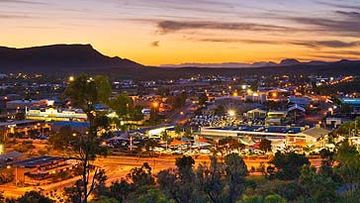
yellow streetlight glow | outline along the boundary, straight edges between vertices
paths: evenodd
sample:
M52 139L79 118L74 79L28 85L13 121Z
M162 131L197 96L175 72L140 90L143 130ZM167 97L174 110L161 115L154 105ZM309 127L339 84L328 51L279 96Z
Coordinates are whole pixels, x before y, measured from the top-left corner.
M236 115L236 111L231 109L231 110L228 111L228 115L232 117L234 117Z
M155 108L155 109L159 107L159 103L155 101L152 103L153 108Z
M70 76L69 78L69 82L73 82L75 79L75 77L74 76Z

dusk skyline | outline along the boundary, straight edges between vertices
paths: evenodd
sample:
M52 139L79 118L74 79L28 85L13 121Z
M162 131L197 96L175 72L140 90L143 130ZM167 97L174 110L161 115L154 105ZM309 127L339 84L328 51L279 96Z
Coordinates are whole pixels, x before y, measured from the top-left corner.
M196 63L250 62L261 61L278 61L284 58L295 58L301 60L319 60L360 59L360 2L353 0L340 1L330 0L297 0L293 1L277 0L268 1L234 0L130 0L67 0L63 1L47 0L0 0L0 6L1 46L17 47L17 48L55 44L91 44L99 51L110 56L118 56L134 60L145 65L159 65L163 64Z

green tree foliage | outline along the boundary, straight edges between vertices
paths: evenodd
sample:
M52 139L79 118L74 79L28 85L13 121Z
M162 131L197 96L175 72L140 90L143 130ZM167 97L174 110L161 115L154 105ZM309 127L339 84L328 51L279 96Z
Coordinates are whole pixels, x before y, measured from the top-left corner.
M341 177L343 181L347 186L347 190L352 193L356 190L357 186L358 183L359 185L360 175L360 155L356 148L353 146L349 144L348 140L344 140L340 146L339 146L335 155L335 159L338 163L336 167L335 168L336 173Z
M53 148L56 149L63 150L68 148L76 139L77 138L73 135L81 135L77 132L72 130L73 129L69 126L64 126L60 128L58 132L53 132L49 138L49 141Z
M278 178L284 180L292 180L297 179L300 175L302 166L304 165L308 165L310 164L309 160L305 157L305 155L298 154L294 152L285 153L277 152L274 157L270 162L270 164L274 165L277 170L275 174L270 174L272 178L273 177Z
M347 137L351 135L356 134L359 132L360 132L360 117L357 117L354 121L350 121L343 124L332 133L336 135L341 135Z
M272 147L272 144L270 140L266 139L262 139L259 146L260 150L261 150L265 152L271 151Z
M204 93L202 93L199 97L198 101L199 99L199 105L205 105L208 100L208 98L206 94Z
M15 201L18 203L53 203L56 202L50 199L45 196L44 197L41 193L34 191L29 191L31 192L27 192L22 196Z
M188 156L184 156L176 159L176 169L170 169L159 172L158 177L158 183L161 189L167 196L173 200L178 203L188 203L195 199L196 197L194 193L194 181L195 175L193 170L193 166L195 162L193 158Z
M245 188L245 177L248 173L246 164L245 163L241 157L237 154L230 154L226 156L225 156L224 160L225 164L225 176L226 182L228 186L227 198L227 202L231 203L236 202L236 201L241 195L244 192Z
M99 155L106 155L106 150L100 146L101 139L98 135L98 132L104 128L106 124L105 119L99 112L96 112L95 105L98 104L104 104L108 103L108 100L111 93L111 86L106 76L97 76L93 78L86 75L81 75L73 81L69 83L65 91L65 95L74 107L81 108L86 113L88 121L90 125L88 132L82 135L76 136L76 140L72 146L74 151L77 156L75 157L81 164L82 172L81 174L82 178L76 183L78 202L87 203L89 197L94 190L96 185L96 178L99 172L99 168L95 168L92 178L90 178L92 171L91 162Z
M155 189L151 188L153 189L149 189L145 194L141 195L137 198L135 199L134 203L136 202L139 203L171 203L172 201L167 198L166 197L159 189Z
M261 196L246 196L246 195L242 198L243 199L237 202L239 203L286 203L287 201L279 195L275 194L272 194L265 197Z
M152 169L148 163L144 163L140 168L133 168L129 174L126 176L132 181L133 187L138 188L155 185L155 180L153 176L152 175Z
M199 166L196 171L197 183L196 181L197 186L196 186L199 190L203 192L211 202L216 203L224 202L225 195L224 192L225 186L226 186L224 178L225 171L224 164L219 163L216 157L212 156L211 158L210 156L211 162L211 163L209 167L206 165L199 165Z
M314 202L335 202L337 198L336 195L336 191L337 185L331 177L321 174L316 173L316 168L306 165L301 169L301 174L299 178L299 183L304 189L305 194L305 198L309 201Z
M120 203L119 201L114 198L107 197L105 196L101 196L99 199L91 201L91 203Z
M110 101L109 100L110 107L116 111L117 115L121 118L126 119L130 117L130 114L134 107L133 100L127 95L128 94L123 92L114 99Z
M98 192L95 192L95 197L99 202L102 198L106 197L110 198L119 202L140 202L137 200L145 195L155 187L155 181L154 177L152 173L152 169L148 163L144 163L141 167L132 168L129 174L127 174L126 179L121 179L123 180L115 182L109 187L105 187L105 184L97 186L102 190L98 190ZM162 194L158 194L159 198L163 196ZM156 198L154 193L154 197L152 198Z

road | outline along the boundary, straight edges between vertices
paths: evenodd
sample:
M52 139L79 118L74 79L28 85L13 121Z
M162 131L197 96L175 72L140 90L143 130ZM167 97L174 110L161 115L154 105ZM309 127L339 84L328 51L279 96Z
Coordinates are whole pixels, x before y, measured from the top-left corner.
M132 168L136 167L140 167L145 162L149 163L152 168L152 173L155 174L162 170L171 168L175 167L175 159L180 156L163 155L155 158L142 158L131 156L111 156L99 158L93 164L104 169L108 178L107 185L109 185L113 182L125 178ZM44 190L45 194L55 190L59 192L65 188L73 185L80 177L74 177L76 178L69 179L62 181L50 184L37 187L17 187L13 185L9 184L0 186L0 191L4 191L4 195L7 197L17 197L22 195L27 191L35 190L40 189ZM258 158L255 157L251 158L245 158L244 160L249 169L252 167L256 168L260 166L261 163L266 163L270 160L266 158ZM195 168L200 164L208 164L210 161L209 157L205 155L201 155L194 158L196 163ZM309 159L313 165L317 167L321 166L321 159L316 158Z

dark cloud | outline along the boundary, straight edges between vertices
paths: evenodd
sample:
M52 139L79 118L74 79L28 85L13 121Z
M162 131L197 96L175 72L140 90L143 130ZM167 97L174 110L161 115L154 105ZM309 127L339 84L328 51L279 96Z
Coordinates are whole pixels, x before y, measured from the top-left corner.
M291 44L305 46L312 48L320 48L324 47L335 48L348 48L360 46L360 41L354 41L348 42L337 40L327 40L325 41L300 41L290 42Z
M351 19L353 18L356 19L360 20L360 12L350 11L335 11L336 13L347 17Z
M0 3L5 3L20 4L25 4L40 5L48 5L48 3L41 2L35 1L18 0L17 0L0 0Z
M159 47L160 45L160 41L153 41L152 43L151 41L151 46L154 47Z
M288 17L288 19L295 22L313 27L313 31L321 31L332 32L337 33L344 36L347 35L347 36L360 37L360 13L356 12L336 11L334 13L340 16L337 18L330 16L327 18L323 18L301 17Z
M305 41L307 40L301 41L302 40L296 41L290 41L268 40L257 40L249 39L227 38L191 38L192 40L199 41L207 42L222 43L236 43L257 44L265 44L272 45L287 44L303 46L316 49L325 48L323 47L330 48L347 48L360 47L360 41L351 41L349 42L337 40L313 41Z
M339 50L341 51L335 50L337 51L325 51L322 53L329 54L343 55L347 55L358 56L356 57L360 58L360 51L344 50Z
M281 41L269 40L259 40L247 39L229 38L196 38L193 40L206 42L223 43L238 43L255 44L283 44L285 43Z
M0 14L0 19L31 19L36 17L33 16L25 15L15 14Z
M292 28L281 26L271 25L252 23L231 23L223 22L203 21L160 21L158 24L159 32L163 34L174 32L182 30L204 29L223 30L234 30L255 31L287 31L292 30Z
M332 7L337 8L347 9L360 10L360 6L352 5L345 4L341 4L341 1L337 1L337 3L328 2L322 1L314 1L320 4Z

